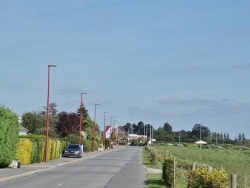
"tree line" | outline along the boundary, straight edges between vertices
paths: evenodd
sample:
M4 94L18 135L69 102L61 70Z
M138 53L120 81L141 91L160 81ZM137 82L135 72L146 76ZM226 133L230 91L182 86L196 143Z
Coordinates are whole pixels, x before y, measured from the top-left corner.
M62 138L70 142L76 142L79 132L80 126L82 126L82 130L86 132L86 139L91 140L93 137L93 126L94 122L91 119L83 103L82 106L82 125L80 125L80 107L74 112L66 112L64 111L58 112L56 103L51 103L49 107L49 114L50 112L49 120L50 124L49 129L49 137L54 138ZM46 107L43 107L44 111L35 111L24 113L22 116L22 120L21 125L30 131L28 133L36 135L44 135L45 133L46 110ZM97 133L99 131L99 127L96 123L96 129Z
M200 124L195 124L192 130L184 130L176 131L178 132L173 131L172 127L168 122L164 123L164 125L159 127L155 130L151 124L145 124L141 121L136 124L134 123L127 123L126 125L122 126L126 131L132 134L145 135L147 135L147 137L150 137L150 129L151 129L153 137L156 141L177 142L181 141L182 142L194 142L200 140L206 141L207 142L218 143L239 144L243 144L250 143L250 140L246 139L244 133L239 134L238 138L231 139L228 133L225 133L211 132L209 128Z
M209 128L200 124L195 124L192 130L181 130L177 132L173 131L172 126L167 122L162 126L161 126L156 129L149 123L144 123L142 120L137 123L127 123L120 127L128 133L133 134L143 135L147 135L148 139L151 134L156 141L179 142L177 141L186 142L194 142L200 139L207 142L219 143L242 144L246 143L250 143L249 139L246 139L244 133L239 134L238 138L232 139L230 138L228 133L223 133L211 132ZM74 112L66 112L64 111L58 112L56 103L51 103L49 108L50 118L50 124L49 137L54 138L62 138L70 142L76 142L80 127L80 107ZM24 113L22 116L22 126L29 130L29 134L41 135L45 135L46 108L47 107L43 107L44 111L35 111ZM81 129L86 132L86 140L91 140L93 137L93 125L94 123L89 116L88 111L82 103L82 125ZM96 132L99 132L100 129L97 123L96 125Z

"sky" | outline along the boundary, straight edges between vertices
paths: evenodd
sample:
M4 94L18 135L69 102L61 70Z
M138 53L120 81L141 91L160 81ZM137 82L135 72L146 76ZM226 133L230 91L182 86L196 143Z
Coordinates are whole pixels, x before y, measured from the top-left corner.
M48 75L48 64L57 64L57 67L50 67L50 102L56 102L58 111L76 112L80 104L81 92L87 92L83 97L84 105L92 119L94 119L95 104L99 104L96 109L96 122L102 129L104 122L104 112L108 112L105 117L107 122L113 120L119 125L138 122L151 123L154 129L161 127L167 122L171 125L174 131L184 130L191 131L195 124L201 124L209 128L211 132L229 133L231 139L238 137L239 133L244 133L245 137L250 139L250 15L249 11L250 1L246 0L236 1L232 0L222 1L213 0L209 1L191 0L187 1L145 0L48 0L0 0L0 7L0 104L12 109L18 116L22 116L25 112L42 111L47 101Z

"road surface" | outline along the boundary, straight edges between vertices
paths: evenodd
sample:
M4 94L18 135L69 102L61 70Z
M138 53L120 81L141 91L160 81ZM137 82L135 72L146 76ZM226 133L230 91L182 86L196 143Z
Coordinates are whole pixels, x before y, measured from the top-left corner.
M115 149L105 151L100 154L96 156L83 159L79 159L75 162L64 165L59 165L55 168L20 177L6 181L0 183L0 188L58 188L81 188L79 187L88 188L143 188L147 186L145 186L146 174L146 167L143 166L142 161L142 147L122 147ZM64 162L68 159L67 158L63 158Z

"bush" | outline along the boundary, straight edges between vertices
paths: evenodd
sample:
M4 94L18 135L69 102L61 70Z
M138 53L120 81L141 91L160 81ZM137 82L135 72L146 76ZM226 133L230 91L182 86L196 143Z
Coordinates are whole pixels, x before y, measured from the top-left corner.
M228 175L225 171L219 171L215 169L210 171L210 173L207 168L208 167L202 167L202 168L195 170L193 170L189 171L188 176L188 188L201 188L199 187L206 188L226 188L229 186Z
M83 142L84 152L86 153L91 151L92 145L92 140L90 140L84 139Z
M18 116L15 114L9 109L4 107L5 106L0 106L0 168L2 168L6 167L15 159L17 146L18 140L19 138L18 133L19 129Z
M32 149L32 141L31 143L30 139L26 138L20 138L18 144L18 148L16 154L16 160L20 162L22 164L29 164L31 163Z
M109 146L110 148L110 140L111 139L107 138L105 140L105 148L106 150Z
M162 178L165 183L165 184L167 188L171 188L173 184L174 176L174 167L176 168L175 171L177 168L177 164L175 161L175 167L174 164L174 158L170 156L166 156L162 167ZM176 174L175 175L176 177Z
M29 136L31 135L24 137L20 137L18 144L17 143L18 147L16 155L16 159L22 164L29 164L42 162L44 161L45 147L45 136L35 135ZM64 146L65 146L65 148L68 143L65 141L57 139L49 139L49 146L48 155L50 160L60 157Z

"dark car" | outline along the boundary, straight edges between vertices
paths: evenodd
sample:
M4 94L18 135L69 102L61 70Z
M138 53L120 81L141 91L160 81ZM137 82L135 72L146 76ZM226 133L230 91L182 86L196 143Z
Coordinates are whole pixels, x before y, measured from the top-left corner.
M81 145L77 144L69 144L65 150L62 155L62 157L76 157L80 158L82 157L82 153L83 153Z

